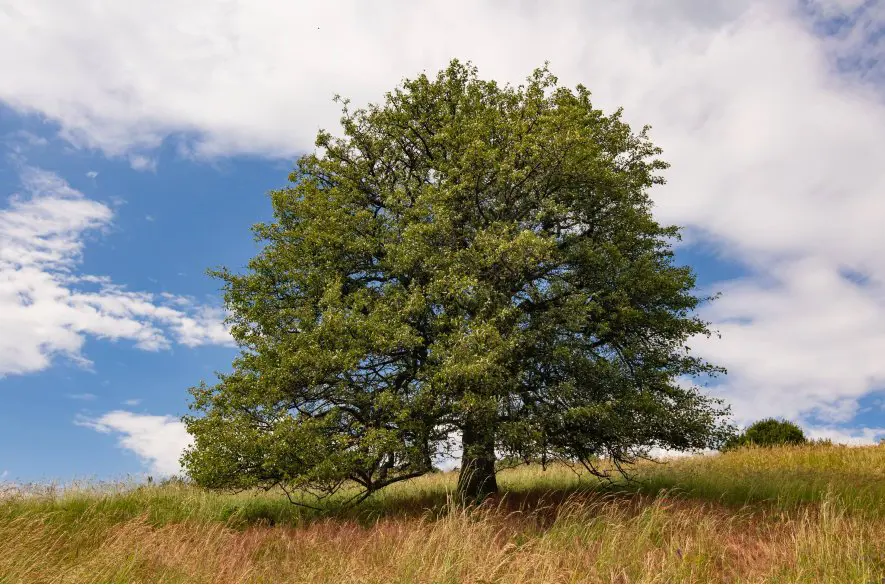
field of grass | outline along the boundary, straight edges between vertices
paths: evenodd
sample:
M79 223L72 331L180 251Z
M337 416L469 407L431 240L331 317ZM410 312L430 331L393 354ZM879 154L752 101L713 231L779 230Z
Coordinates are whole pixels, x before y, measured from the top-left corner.
M477 509L465 509L449 504L456 477L450 473L434 474L391 487L357 508L338 513L321 513L291 505L281 493L214 494L174 481L160 485L91 485L60 491L31 489L27 494L8 493L0 501L0 582L462 582L794 582L885 582L885 447L816 446L747 450L636 466L639 483L607 485L564 469L517 468L499 474L503 493Z

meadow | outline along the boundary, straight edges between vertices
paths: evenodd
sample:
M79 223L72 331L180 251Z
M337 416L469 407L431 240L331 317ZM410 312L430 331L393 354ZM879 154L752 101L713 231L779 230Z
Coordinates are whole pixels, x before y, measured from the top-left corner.
M735 582L885 582L885 447L817 446L758 448L635 465L636 482L602 482L565 468L522 467L500 472L501 494L479 507L465 508L452 504L455 473L436 473L388 488L356 508L318 511L292 505L282 493L264 492L231 494L211 493L179 481L144 484L87 484L64 489L33 486L0 491L0 541L0 582Z

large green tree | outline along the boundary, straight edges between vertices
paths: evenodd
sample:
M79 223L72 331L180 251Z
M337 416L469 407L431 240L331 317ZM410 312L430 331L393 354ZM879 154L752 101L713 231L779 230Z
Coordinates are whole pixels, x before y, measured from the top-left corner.
M271 193L275 220L252 228L264 247L241 275L222 269L214 273L224 281L232 334L243 350L217 385L192 388L194 415L183 419L196 441L182 459L188 474L202 485L219 488L280 487L330 494L345 485L360 485L362 497L395 482L427 473L454 435L463 441L460 494L476 499L496 490L495 466L497 458L579 462L595 473L597 457L606 456L619 465L644 455L649 448L692 449L718 446L729 432L725 408L684 381L722 371L690 353L685 343L692 335L710 334L707 324L692 314L699 302L690 268L674 265L669 242L679 236L677 227L659 225L652 217L648 188L663 183L659 150L647 139L647 128L635 134L616 112L610 116L593 107L587 88L563 89L545 66L516 88L478 79L476 68L454 61L433 79L423 75L403 82L379 104L352 111L343 100L343 137L320 131L315 152L299 158L288 187Z

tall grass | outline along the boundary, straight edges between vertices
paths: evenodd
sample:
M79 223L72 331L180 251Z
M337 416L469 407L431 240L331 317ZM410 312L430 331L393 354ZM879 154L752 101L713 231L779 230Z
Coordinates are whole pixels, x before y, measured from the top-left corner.
M505 493L478 508L466 509L451 505L449 497L456 478L453 474L435 474L391 488L354 510L324 515L291 505L281 494L257 493L230 495L210 493L179 483L138 487L90 485L53 494L10 497L0 503L0 581L7 582L203 582L319 581L324 582L573 582L577 581L654 582L883 582L885 575L885 448L818 447L758 449L644 465L635 469L642 484L606 486L565 469L520 468L500 474Z
M766 503L786 510L800 504L819 502L828 494L838 496L841 505L856 514L885 519L885 446L863 447L812 444L804 446L789 446L774 448L748 448L722 454L687 458L669 465L643 465L637 471L645 493L655 493L661 489L678 488L684 495L735 505Z

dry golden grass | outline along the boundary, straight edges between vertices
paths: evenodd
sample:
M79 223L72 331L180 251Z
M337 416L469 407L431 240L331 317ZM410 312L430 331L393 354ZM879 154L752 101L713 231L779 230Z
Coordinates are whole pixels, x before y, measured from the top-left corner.
M0 504L0 581L57 582L590 582L883 582L885 571L885 502L875 499L885 488L885 448L819 447L755 450L640 467L645 485L607 489L564 470L515 469L501 475L507 493L477 509L466 510L445 504L446 493L452 486L453 474L436 474L396 488L360 510L335 516L309 515L274 495L220 496L178 484L107 493L96 490L8 500ZM773 494L765 478L780 476L781 493ZM832 475L826 483L812 481L813 470ZM747 495L755 473L763 486Z

